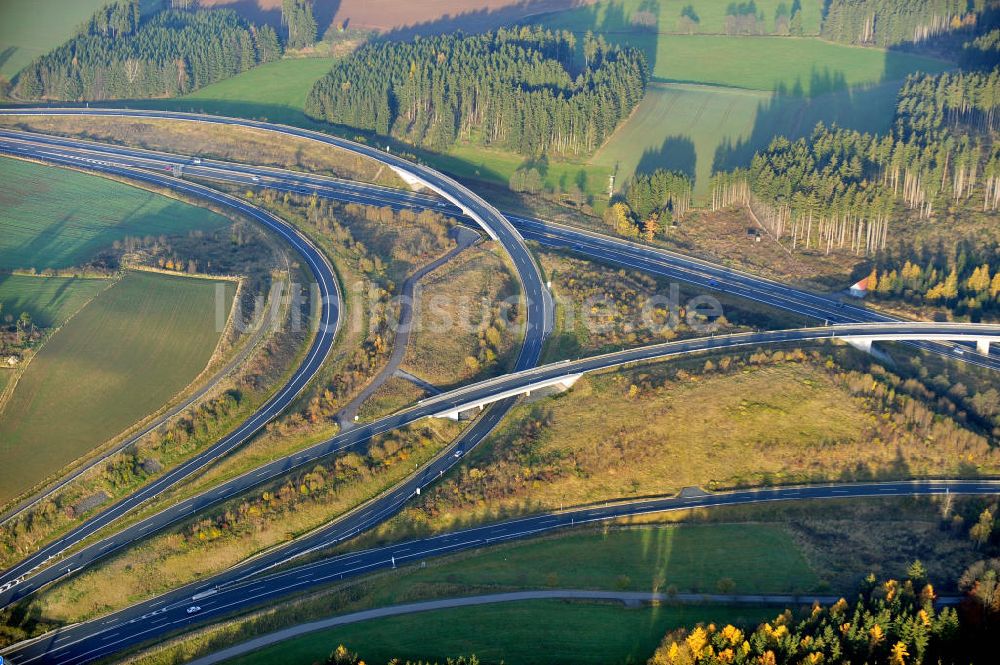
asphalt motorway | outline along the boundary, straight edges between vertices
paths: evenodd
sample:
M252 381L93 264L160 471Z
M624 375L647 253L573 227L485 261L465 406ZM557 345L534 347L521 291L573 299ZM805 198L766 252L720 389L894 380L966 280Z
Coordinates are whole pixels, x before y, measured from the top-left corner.
M112 523L141 504L243 444L293 401L322 365L333 345L340 323L340 291L333 269L323 254L303 235L284 221L239 199L196 184L177 180L153 173L146 173L95 164L90 167L105 173L141 180L154 185L165 187L231 208L255 220L288 243L302 258L316 280L318 303L315 334L304 359L288 380L245 422L214 444L185 462L169 470L153 481L31 555L0 575L0 607L21 596L21 580L72 546ZM39 571L50 582L79 567L71 561ZM109 554L121 545L105 542L81 551L92 556Z
M929 323L884 323L847 325L694 338L611 353L573 361L558 362L490 379L421 400L416 405L371 423L364 424L298 452L259 467L154 514L67 557L58 564L41 569L0 595L5 606L64 576L67 569L75 571L209 507L328 456L363 447L374 435L409 425L421 419L494 399L500 408L488 409L445 451L402 483L330 524L244 562L215 577L213 584L256 574L310 552L344 541L386 520L422 489L449 470L498 423L517 395L532 386L570 376L693 353L793 343L811 343L841 337L862 337L888 340L921 337L990 337L1000 343L1000 325Z
M506 214L507 218L524 237L546 247L569 250L583 256L662 276L830 323L878 322L898 320L884 314L823 294L815 293L663 249L547 221ZM19 145L42 156L52 150L65 151L53 154L73 154L82 159L103 155L137 167L158 168L181 166L188 176L307 194L313 194L340 201L405 208L432 209L446 214L461 215L462 211L446 201L424 194L284 170L207 160L195 166L190 157L23 132L0 130L0 148ZM967 356L960 347L915 343L920 349L941 354L954 360L1000 370L1000 357Z
M551 331L554 319L551 298L543 283L540 272L521 235L505 217L490 204L459 182L435 170L370 146L319 132L266 122L200 114L149 110L70 108L9 108L0 110L0 115L130 117L247 127L319 142L367 157L392 168L405 179L414 180L439 194L477 223L506 250L519 280L525 305L525 337L514 368L524 369L535 365L540 357L545 336Z
M519 280L523 295L525 334L515 365L515 370L533 367L540 357L545 336L551 330L553 317L552 303L537 267L521 236L501 214L471 191L436 171L364 145L310 131L265 123L192 114L118 110L33 110L17 109L16 115L87 115L159 118L179 121L247 126L318 141L374 159L418 180L443 196L474 220L506 249ZM260 412L236 431L206 451L20 562L0 575L0 607L4 607L35 590L127 545L132 540L157 531L149 524L137 525L87 547L49 567L39 570L45 564L155 495L239 445L284 408L307 381L301 381L294 393L280 392L290 398ZM194 184L165 177L154 172L122 165L99 157L82 159L49 151L32 151L21 146L8 147L7 152L41 159L53 163L81 167L175 188L180 191L198 192L203 196L242 210L253 210L260 216L263 212L237 199ZM326 357L325 351L314 367L312 354L296 376L312 376ZM300 241L307 244L303 236L275 218L265 214ZM157 513L154 523L163 525L175 523L177 517L161 523L162 513ZM492 411L509 408L512 402L504 401L492 407ZM502 414L497 413L482 422L498 422ZM191 510L190 502L173 507ZM327 352L334 338L332 333L325 348ZM337 287L330 268L330 284Z
M541 514L427 538L413 540L329 558L208 589L193 584L98 619L76 624L3 650L2 655L16 665L43 663L79 664L109 656L131 646L160 639L163 635L216 621L233 614L280 601L291 594L300 593L376 571L417 563L430 558L613 519L682 510L787 501L912 496L976 495L1000 493L1000 480L934 480L826 485L761 489L616 503ZM188 615L188 607L199 606L200 611Z

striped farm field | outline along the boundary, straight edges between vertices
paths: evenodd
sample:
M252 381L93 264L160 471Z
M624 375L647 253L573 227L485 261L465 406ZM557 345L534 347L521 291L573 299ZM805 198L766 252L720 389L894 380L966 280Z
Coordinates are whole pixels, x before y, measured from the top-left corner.
M0 503L6 502L164 405L201 373L209 361L221 336L215 321L217 281L134 271L102 292L51 336L25 370L0 415L0 460L6 481L0 486ZM234 284L223 281L227 312L235 292Z
M0 190L0 224L4 231L0 236L0 270L21 269L60 269L79 265L94 257L98 251L127 236L135 237L183 234L195 229L210 230L226 227L230 221L216 213L164 196L105 178L8 158L0 158L0 177L5 185Z
M35 324L44 328L51 328L59 326L74 313L79 310L110 284L110 280L67 277L42 277L19 275L0 274L0 316L18 317L22 312L27 312Z

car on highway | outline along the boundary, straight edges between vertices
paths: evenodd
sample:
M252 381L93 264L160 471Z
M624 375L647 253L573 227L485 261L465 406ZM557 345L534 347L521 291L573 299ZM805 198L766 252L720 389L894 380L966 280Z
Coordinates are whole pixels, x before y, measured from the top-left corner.
M192 159L192 163L196 165L200 165L202 162L203 161L199 158L196 157Z
M197 605L192 605L194 606L191 606L186 609L186 613L189 615L195 614L201 612L202 608L201 607Z
M254 182L259 182L260 180L260 178L259 177L255 175L251 175L251 180Z

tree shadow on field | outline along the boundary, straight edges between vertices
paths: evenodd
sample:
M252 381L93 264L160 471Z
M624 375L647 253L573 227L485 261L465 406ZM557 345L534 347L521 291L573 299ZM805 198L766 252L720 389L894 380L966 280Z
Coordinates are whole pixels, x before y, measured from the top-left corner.
M270 7L262 7L260 0L216 0L210 4L211 8L232 10L246 20L258 25L269 25L281 34L281 7L279 2ZM318 24L320 20L319 15L326 3L322 0L314 5L314 12ZM339 5L339 0L333 3Z
M80 209L76 209L67 213L58 220L45 228L43 232L33 234L12 253L23 261L27 261L29 265L8 266L12 268L43 270L52 267L64 267L59 264L60 260L65 259L57 249L59 239L70 224Z
M818 123L873 133L881 133L889 130L895 108L896 96L903 81L897 80L858 86L848 86L842 72L814 69L807 85L798 79L792 86L780 85L775 88L771 97L759 103L750 135L743 139L724 138L716 150L713 160L713 172L725 171L748 166L757 151L765 149L777 135L794 140L808 136Z
M19 48L15 46L10 46L0 52L0 68L2 68L6 63L14 54Z
M663 169L683 173L689 177L693 185L696 179L696 172L697 156L694 144L688 137L677 135L666 138L659 148L646 148L636 167L635 173L649 173L659 169Z
M281 9L281 3L271 3L266 7L262 6L264 0L217 0L210 5L215 8L232 10L248 21L260 25L268 25L274 28L280 36L287 37L287 31L282 24ZM322 37L331 25L341 5L341 0L318 0L313 3L313 13L316 21L318 36Z
M446 34L461 31L467 33L473 33L491 30L499 27L531 23L541 15L580 7L584 4L584 0L523 0L502 7L474 9L454 14L446 13L435 19L401 26L383 32L379 35L380 39L392 41L408 40L418 36ZM344 16L348 20L352 17Z

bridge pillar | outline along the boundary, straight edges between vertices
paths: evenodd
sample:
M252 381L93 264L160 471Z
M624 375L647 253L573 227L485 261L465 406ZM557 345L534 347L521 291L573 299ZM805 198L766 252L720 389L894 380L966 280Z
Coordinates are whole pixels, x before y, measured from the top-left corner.
M522 393L526 396L531 396L534 391L545 390L550 391L545 394L560 393L569 390L577 381L580 377L580 374L567 376L554 383L529 389Z
M450 419L455 421L470 420L483 410L484 406L475 406L470 408L460 409L436 414L432 417Z
M844 337L843 340L852 346L866 353L872 353L872 347L873 341L869 338L862 338Z
M990 350L990 346L991 340L988 338L977 339L977 351L984 355L989 355Z
M405 170L392 165L388 165L412 190L419 190L424 188L425 186L424 182L419 178Z

